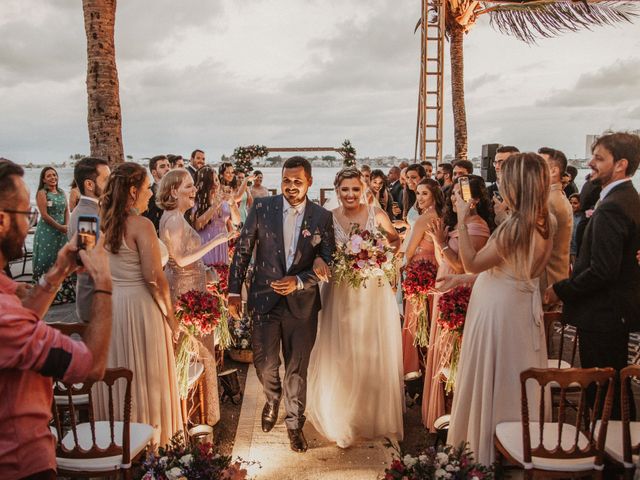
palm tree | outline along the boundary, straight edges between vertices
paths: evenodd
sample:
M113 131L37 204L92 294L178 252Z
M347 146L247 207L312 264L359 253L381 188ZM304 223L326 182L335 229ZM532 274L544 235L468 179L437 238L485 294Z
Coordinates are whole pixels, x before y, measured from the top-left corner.
M124 161L121 126L121 110L119 96L119 86L115 55L114 28L115 28L116 0L83 0L84 21L87 40L87 63L88 126L91 156L107 159L110 164L120 163Z
M563 33L626 21L631 22L637 11L631 2L595 0L490 0L486 1L468 0L444 0L446 17L445 28L450 44L451 79L455 145L455 158L467 159L467 127L464 94L464 36L481 15L488 14L492 26L502 32L529 43L535 43L536 39L553 37ZM438 21L433 16L431 21Z

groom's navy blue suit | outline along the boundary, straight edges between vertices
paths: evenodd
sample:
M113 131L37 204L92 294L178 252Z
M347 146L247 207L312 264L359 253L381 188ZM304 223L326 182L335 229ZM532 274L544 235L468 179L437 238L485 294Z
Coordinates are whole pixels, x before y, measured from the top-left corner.
M307 369L310 355L316 337L318 313L321 307L317 276L313 271L313 263L316 257L321 257L327 264L331 263L335 245L332 214L307 199L303 218L292 264L287 269L283 233L283 195L256 199L250 210L238 241L229 276L229 293L239 295L255 247L255 267L248 294L248 310L253 320L252 344L254 355L254 363L268 402L272 403L281 400L282 388L278 372L280 364L280 349L281 343L285 364L284 391L286 415L285 423L289 429L302 429L305 420L304 413L306 402ZM303 288L285 296L277 294L270 285L272 281L279 280L286 276L296 276L301 280Z

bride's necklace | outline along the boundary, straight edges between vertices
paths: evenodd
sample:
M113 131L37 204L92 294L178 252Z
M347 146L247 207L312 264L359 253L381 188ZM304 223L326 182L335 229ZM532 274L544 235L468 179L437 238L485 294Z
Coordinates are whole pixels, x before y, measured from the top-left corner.
M341 213L350 226L355 225L359 225L357 226L362 227L360 220L358 217L361 216L360 208L358 208L358 212L357 213L353 218L346 214L347 208L346 210L344 206L341 206ZM366 223L366 218L365 220L365 225Z

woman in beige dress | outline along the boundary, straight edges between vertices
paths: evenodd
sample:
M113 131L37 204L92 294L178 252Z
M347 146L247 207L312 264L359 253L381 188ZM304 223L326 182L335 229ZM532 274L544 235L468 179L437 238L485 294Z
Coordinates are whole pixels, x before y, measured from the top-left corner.
M467 272L479 274L474 285L466 318L450 425L448 443L455 446L467 440L478 462L489 465L494 461L494 434L497 423L508 421L519 421L521 417L520 373L529 368L546 368L547 360L542 307L538 278L544 270L551 251L555 220L547 210L549 183L548 167L541 157L533 153L511 155L503 164L500 192L512 213L496 230L485 247L478 251L472 244L466 222L473 200L467 204L456 192L455 198L458 215L458 228L461 260ZM537 394L539 390L531 385L530 405L538 404ZM531 419L537 422L537 412L531 412Z
M165 271L174 303L182 293L192 290L205 291L209 271L202 261L203 256L217 246L237 236L238 232L222 233L203 244L200 237L183 216L195 206L196 188L190 174L184 169L176 169L168 172L162 179L157 195L157 203L164 211L160 221L160 238L167 247L169 254L169 259ZM217 423L220 417L216 372L214 334L201 338L200 359L204 365L206 415L208 424L213 425Z
M172 339L178 331L173 311L168 285L162 270L161 247L151 221L139 214L145 211L152 193L146 170L140 165L133 163L122 163L114 169L108 181L101 203L101 219L105 245L108 251L113 283L113 316L111 341L107 367L125 367L133 371L131 421L149 424L154 427L154 444L165 445L177 431L183 430ZM96 395L97 406L102 418L107 418L108 396L105 388ZM116 412L122 414L123 388L115 396Z

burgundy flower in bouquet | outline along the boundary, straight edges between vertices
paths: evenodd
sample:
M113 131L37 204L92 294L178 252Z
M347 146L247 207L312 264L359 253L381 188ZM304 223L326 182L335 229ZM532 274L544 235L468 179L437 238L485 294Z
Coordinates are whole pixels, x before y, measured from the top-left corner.
M444 294L440 298L438 303L439 311L439 315L438 322L441 327L450 337L451 342L442 342L447 347L443 349L442 368L449 368L449 373L445 387L446 391L449 392L455 388L455 378L459 360L462 337L467 311L472 289L466 286L459 286Z
M217 283L209 284L208 288L212 293L214 292L219 294L226 298L228 294L228 288L229 266L225 264L214 264L210 267L216 271L218 279Z
M427 311L428 305L427 301L428 295L435 286L437 273L437 267L432 261L426 260L416 260L409 263L404 270L405 274L402 286L405 297L411 301L414 308L418 313L415 341L415 345L422 347L426 347L428 343L429 325Z

